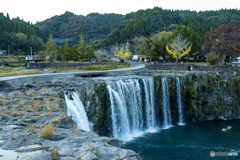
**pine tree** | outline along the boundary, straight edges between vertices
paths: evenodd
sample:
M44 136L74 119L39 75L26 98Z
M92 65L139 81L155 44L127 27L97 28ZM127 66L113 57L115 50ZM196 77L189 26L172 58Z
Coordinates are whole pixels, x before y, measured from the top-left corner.
M62 61L62 58L61 57L63 53L63 50L60 46L57 51L57 59L58 61Z
M8 12L7 14L7 31L10 32L11 31L10 18Z
M78 61L79 59L79 54L78 49L74 46L71 51L71 60Z
M68 62L70 60L70 56L71 52L70 54L71 51L67 42L66 41L63 49L63 52L65 57L64 60L65 58Z
M85 42L84 42L82 34L81 35L80 40L78 46L78 50L80 55L80 59L84 60L83 59L85 58L87 49L86 50Z

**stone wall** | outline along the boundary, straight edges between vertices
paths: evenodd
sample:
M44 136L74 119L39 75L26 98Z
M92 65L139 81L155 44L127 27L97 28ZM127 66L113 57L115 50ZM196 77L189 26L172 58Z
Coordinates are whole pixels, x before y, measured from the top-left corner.
M217 71L219 72L232 71L236 68L240 68L234 65L230 65L214 66L199 65L191 64L180 64L176 65L175 63L164 63L162 64L146 64L146 69L151 70L166 70L185 71L189 70L194 71Z

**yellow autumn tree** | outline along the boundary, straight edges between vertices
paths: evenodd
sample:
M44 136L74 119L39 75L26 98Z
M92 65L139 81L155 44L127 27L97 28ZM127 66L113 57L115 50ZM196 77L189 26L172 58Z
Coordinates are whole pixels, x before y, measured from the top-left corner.
M178 60L180 59L189 53L191 50L192 44L190 47L189 44L187 41L187 39L182 39L182 38L181 34L177 34L179 35L174 39L172 43L168 43L169 45L172 49L169 49L168 45L166 45L166 49L170 55L172 55L174 59L176 56L177 60L176 62L178 65Z
M129 44L128 43L125 45L119 46L117 45L114 47L115 51L114 50L114 55L118 57L121 61L122 62L124 61L122 60L129 58L131 55L131 53L129 49Z
M57 47L53 39L52 33L51 35L50 33L48 40L47 44L46 42L47 50L45 52L45 56L51 56L56 63L57 56L56 52L57 54Z

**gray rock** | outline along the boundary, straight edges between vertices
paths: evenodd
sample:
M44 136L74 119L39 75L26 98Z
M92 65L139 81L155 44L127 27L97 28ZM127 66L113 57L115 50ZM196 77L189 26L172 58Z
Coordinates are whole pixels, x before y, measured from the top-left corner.
M52 153L50 152L46 152L48 153L45 153L31 157L27 158L26 160L52 160Z
M87 153L81 156L82 155L80 155L82 159L83 160L98 160L98 158L95 154L90 151L87 151L89 152L85 152Z

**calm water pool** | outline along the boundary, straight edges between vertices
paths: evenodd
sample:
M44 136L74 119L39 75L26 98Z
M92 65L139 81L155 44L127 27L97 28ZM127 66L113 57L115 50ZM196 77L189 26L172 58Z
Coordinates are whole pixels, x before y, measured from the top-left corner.
M198 160L212 159L210 160L219 159L240 159L240 119L235 121L222 121L216 122L194 123L187 123L186 126L179 126L176 124L172 127L168 129L160 129L154 133L146 133L144 136L136 138L133 140L124 144L124 148L133 150L139 154L143 160L160 160L173 159L180 160L191 159ZM218 152L238 152L238 156L232 157L211 157L210 154L211 151Z

